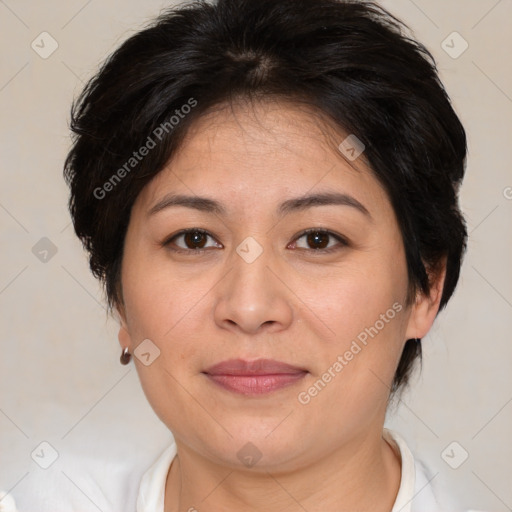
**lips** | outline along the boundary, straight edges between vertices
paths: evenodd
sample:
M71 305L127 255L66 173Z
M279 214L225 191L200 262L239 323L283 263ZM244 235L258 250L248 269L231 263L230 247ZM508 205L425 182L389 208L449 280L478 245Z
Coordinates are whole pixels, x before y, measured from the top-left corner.
M253 361L247 361L240 359L231 359L215 364L203 372L212 375L260 375L283 374L290 374L307 371L305 369L271 359L261 359Z
M225 389L237 393L245 395L259 395L272 392L295 383L302 379L308 373L306 369L278 361L269 359L261 359L253 361L248 361L240 359L232 359L221 362L210 367L203 372L211 381Z

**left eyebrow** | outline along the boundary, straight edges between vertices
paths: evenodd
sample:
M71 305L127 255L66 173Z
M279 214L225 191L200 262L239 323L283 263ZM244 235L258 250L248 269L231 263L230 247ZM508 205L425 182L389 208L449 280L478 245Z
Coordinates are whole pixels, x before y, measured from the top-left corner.
M373 219L367 208L353 196L343 193L332 193L326 192L289 199L280 204L277 211L279 216L282 217L296 211L303 211L308 208L316 206L335 205L346 206L354 208L369 218ZM209 213L217 214L220 216L225 216L227 212L226 208L220 203L210 198L204 197L173 194L168 194L148 210L148 216L154 215L159 212L170 207L181 206L190 208Z
M293 211L303 211L303 210L313 206L335 205L348 206L354 208L371 219L373 219L368 209L360 202L352 196L344 193L327 193L313 194L298 198L290 199L283 202L278 209L279 216L283 216Z

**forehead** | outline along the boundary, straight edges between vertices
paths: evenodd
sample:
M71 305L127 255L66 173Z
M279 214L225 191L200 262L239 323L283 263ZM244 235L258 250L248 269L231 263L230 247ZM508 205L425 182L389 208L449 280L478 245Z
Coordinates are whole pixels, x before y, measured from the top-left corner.
M231 204L238 201L247 208L254 208L260 203L282 202L283 198L314 192L338 192L347 193L371 204L387 202L387 196L367 163L364 153L352 160L338 146L350 136L311 107L286 102L260 101L256 103L242 103L224 105L202 116L191 126L178 150L165 167L146 187L136 201L146 206L156 201L170 191L202 196L213 194L221 200Z
M189 159L194 151L201 153L201 158L208 154L210 160L221 159L227 162L231 157L239 158L241 154L250 159L250 163L253 167L260 160L266 164L270 161L281 162L285 160L295 165L299 162L305 165L344 159L338 147L348 134L324 114L308 105L289 101L267 98L250 101L239 100L234 103L222 104L212 108L192 125L174 159L180 159L180 153L186 152ZM363 153L358 162L346 159L345 163L355 170L367 167ZM237 162L243 166L245 160Z

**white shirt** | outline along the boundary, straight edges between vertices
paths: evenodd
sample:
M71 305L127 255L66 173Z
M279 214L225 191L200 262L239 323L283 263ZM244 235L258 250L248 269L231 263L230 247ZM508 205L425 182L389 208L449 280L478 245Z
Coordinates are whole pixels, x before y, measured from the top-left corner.
M396 450L401 459L401 478L399 490L391 512L454 512L458 510L450 500L445 496L441 499L434 486L432 477L421 463L415 460L404 439L395 432L389 429L383 429L383 436ZM173 443L160 456L156 461L144 474L141 481L137 502L137 512L164 512L164 500L166 479L172 461L176 455L177 444Z
M172 444L165 449L145 472L138 469L140 461L136 465L109 456L107 451L105 459L99 459L94 455L88 456L84 453L65 452L53 466L46 470L31 470L29 475L14 489L17 504L11 495L6 496L0 489L0 512L80 512L101 510L107 512L164 512L164 498L167 475L176 453L176 444L172 440ZM420 461L415 460L404 439L392 430L384 429L383 436L394 447L401 460L401 478L399 490L391 512L464 512L461 508L456 506L442 489L437 487L437 481ZM146 461L142 467L147 467L151 463ZM469 510L465 512L479 512Z

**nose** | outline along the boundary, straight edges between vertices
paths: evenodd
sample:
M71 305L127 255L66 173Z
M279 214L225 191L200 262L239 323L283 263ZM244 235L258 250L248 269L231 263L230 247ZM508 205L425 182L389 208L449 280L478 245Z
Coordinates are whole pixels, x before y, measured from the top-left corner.
M216 287L217 294L214 315L216 323L221 327L233 331L240 331L246 334L255 334L262 330L268 333L275 333L289 327L294 317L293 293L287 285L285 276L279 272L279 262L272 257L272 251L265 248L256 259L246 258L242 251L233 253L230 264L230 270Z

